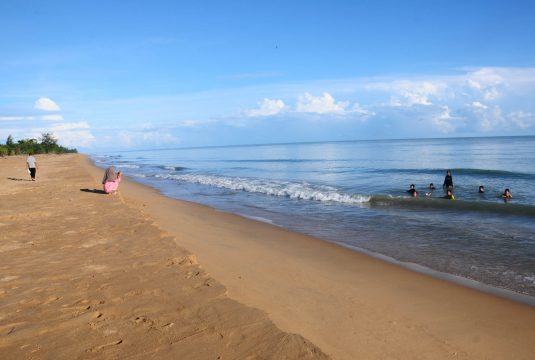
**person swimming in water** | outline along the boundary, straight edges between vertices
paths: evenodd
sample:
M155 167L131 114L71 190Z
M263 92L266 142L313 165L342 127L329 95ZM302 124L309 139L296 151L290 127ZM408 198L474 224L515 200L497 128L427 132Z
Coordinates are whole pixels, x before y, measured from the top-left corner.
M478 192L481 194L485 193L485 190L483 185L480 185L479 188Z
M512 195L509 189L507 187L504 191L503 195L502 193L502 199L503 197L504 201L508 201L508 200L512 199Z
M426 192L425 195L426 197L430 197L433 193L434 190L436 190L436 188L433 183L430 183L428 188L429 192Z
M418 194L415 188L415 185L413 184L411 184L409 190L407 190L407 194L408 193L413 197L417 197Z
M452 190L454 185L453 186L453 182L451 170L447 170L447 173L445 177L443 185L443 188L446 192L448 189Z
M455 198L451 190L452 189L447 189L446 194L443 198L445 199L454 200L455 200Z

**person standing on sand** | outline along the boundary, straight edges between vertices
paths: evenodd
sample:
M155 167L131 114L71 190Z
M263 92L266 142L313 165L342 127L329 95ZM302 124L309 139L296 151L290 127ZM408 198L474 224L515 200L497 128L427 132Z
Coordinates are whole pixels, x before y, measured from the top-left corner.
M35 181L36 172L38 168L36 160L33 156L33 152L29 152L26 160L29 172L30 172L31 180L34 181Z
M113 166L111 166L107 168L102 181L103 187L103 191L107 194L114 194L117 192L120 181L121 181L122 175L121 171L118 171L116 174Z

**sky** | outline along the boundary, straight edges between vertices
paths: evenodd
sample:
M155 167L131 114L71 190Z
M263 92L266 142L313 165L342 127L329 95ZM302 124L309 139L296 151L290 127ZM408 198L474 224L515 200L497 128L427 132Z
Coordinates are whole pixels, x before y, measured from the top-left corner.
M38 138L42 132L52 132L61 144L87 152L109 150L370 139L438 137L535 135L535 1L277 1L178 1L162 0L140 1L67 1L1 0L0 5L0 144L11 134L15 139Z

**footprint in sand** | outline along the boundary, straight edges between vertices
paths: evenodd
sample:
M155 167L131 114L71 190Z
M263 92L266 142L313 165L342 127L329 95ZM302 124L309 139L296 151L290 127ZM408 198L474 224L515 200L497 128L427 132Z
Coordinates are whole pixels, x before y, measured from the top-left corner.
M177 265L184 266L193 265L197 265L198 263L197 259L195 255L190 254L185 256L170 258L172 259L168 259L167 266Z
M124 341L121 339L110 343L94 347L86 350L86 352L96 352L106 348L109 347L121 344Z

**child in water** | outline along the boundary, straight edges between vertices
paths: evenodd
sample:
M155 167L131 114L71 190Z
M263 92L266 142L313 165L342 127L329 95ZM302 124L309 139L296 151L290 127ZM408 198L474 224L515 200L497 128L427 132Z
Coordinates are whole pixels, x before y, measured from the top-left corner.
M455 199L455 198L451 190L452 189L447 189L447 192L445 196L444 195L444 199L456 200Z
M507 187L504 191L503 195L502 193L502 199L503 197L504 201L508 201L508 200L512 199L512 195L509 189Z
M478 192L481 194L485 193L485 190L483 185L480 185L479 188Z
M436 189L433 183L430 183L428 188L429 190L429 192L426 192L425 195L427 197L431 196L433 191Z

